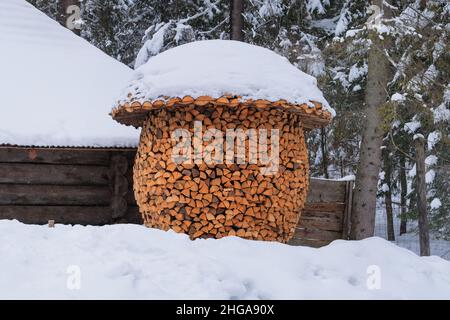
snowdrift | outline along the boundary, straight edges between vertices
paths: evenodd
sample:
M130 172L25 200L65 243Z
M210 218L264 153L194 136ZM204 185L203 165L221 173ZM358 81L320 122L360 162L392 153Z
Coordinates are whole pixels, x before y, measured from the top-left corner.
M136 146L138 139L138 130L117 124L108 116L116 95L122 89L132 70L108 56L101 51L63 27L23 0L0 0L0 144L47 146L61 146L118 147Z
M92 227L57 225L54 229L46 226L25 225L15 221L0 221L0 299L22 298L91 299L97 298L108 299L302 299L322 298L327 299L432 299L450 299L450 262L437 257L420 257L409 251L396 246L380 238L372 238L361 241L336 241L323 248L294 247L277 243L253 241L232 237L217 239L190 241L187 236L134 225L116 225L100 227Z

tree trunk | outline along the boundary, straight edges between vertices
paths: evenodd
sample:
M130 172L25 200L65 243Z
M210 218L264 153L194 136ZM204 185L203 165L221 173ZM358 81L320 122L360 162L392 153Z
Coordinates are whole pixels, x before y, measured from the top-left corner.
M427 211L426 192L425 169L425 141L423 136L419 136L414 139L415 144L416 156L416 179L417 187L416 185L417 197L418 220L419 226L420 256L430 256L429 229Z
M58 7L58 14L57 19L60 24L64 26L78 35L81 33L81 26L76 23L75 22L81 18L80 14L81 10L80 9L81 7L80 0L59 0Z
M388 187L388 189L384 192L385 202L387 229L387 239L390 241L395 241L394 227L393 218L392 195L392 178L391 180L392 172L392 167L390 157L390 150L388 146L384 151L384 155L383 160L385 176L385 182Z
M243 32L244 22L243 18L244 2L243 0L231 0L230 26L230 36L231 40L244 41Z
M420 0L419 4L419 8L422 12L426 7L426 0Z
M326 151L326 132L325 128L321 128L321 144L322 160L322 164L324 177L328 179L329 178L328 167L328 155Z
M368 54L368 65L367 86L365 96L365 123L361 125L363 129L359 163L358 163L353 204L351 229L350 238L357 240L373 236L374 231L376 208L376 201L378 177L381 161L382 130L381 125L381 117L379 109L386 101L387 96L386 87L390 77L391 70L388 62L382 50L387 48L390 42L387 37L383 40L380 39L375 31L371 29L370 34L372 44ZM390 18L389 7L384 7L384 18ZM382 8L382 0L373 0L372 4L377 5Z
M406 160L404 155L401 155L400 158L400 186L401 192L400 196L401 210L400 235L405 234L407 231L407 219L406 215L407 209L407 189L406 168Z

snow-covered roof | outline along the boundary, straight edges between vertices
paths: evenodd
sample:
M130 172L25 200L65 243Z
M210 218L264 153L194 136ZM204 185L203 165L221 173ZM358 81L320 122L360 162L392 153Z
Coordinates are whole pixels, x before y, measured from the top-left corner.
M227 95L240 96L242 100L254 99L261 99L271 101L285 100L293 104L303 104L312 101L320 103L333 115L335 114L319 89L315 78L301 71L290 63L287 59L270 50L241 42L228 40L210 40L189 43L171 49L157 55L141 66L133 74L132 79L119 98L117 105L122 105L135 101L141 102L152 101L166 97L179 97L190 96L194 98L202 96L217 98Z
M16 221L0 220L0 252L1 258L0 299L240 299L448 299L450 284L450 262L437 256L421 257L406 249L380 238L375 237L357 241L336 240L329 245L318 249L308 247L287 245L275 242L246 240L238 237L225 237L221 239L198 239L192 242L187 235L153 229L141 225L119 224L104 226L56 225L55 229L39 225L25 225ZM69 290L65 285L69 276L63 271L74 263L82 272L82 290ZM441 239L436 251L448 256L448 242ZM400 242L407 240L412 241L412 234L402 235Z
M139 138L139 132L133 128L121 125L111 120L109 114L111 105L131 74L131 69L106 55L101 51L63 27L23 0L0 0L0 13L0 144L47 146L96 147L122 147L135 146Z

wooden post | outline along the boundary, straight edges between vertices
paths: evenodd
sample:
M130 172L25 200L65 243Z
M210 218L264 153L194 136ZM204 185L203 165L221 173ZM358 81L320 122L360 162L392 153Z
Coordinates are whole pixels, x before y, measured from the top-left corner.
M243 19L244 1L242 0L231 0L230 24L230 36L231 40L244 41L243 32L244 21Z
M110 177L112 193L111 205L112 213L112 220L115 222L119 220L120 221L125 217L127 210L127 205L126 196L128 192L128 187L129 187L127 178L125 176L128 170L128 162L126 157L121 155L116 155L111 158L110 173Z
M345 196L345 209L344 213L343 226L342 239L347 240L349 239L350 227L351 218L352 202L353 191L354 181L347 181L346 183Z
M430 256L429 228L427 214L426 190L425 171L425 140L423 136L418 134L419 135L415 135L414 139L416 154L416 179L417 187L416 185L417 198L418 218L419 230L420 252L421 256Z
M81 31L81 26L76 22L81 19L81 5L80 0L60 0L58 4L58 14L57 19L60 24L64 26L78 35L80 35Z

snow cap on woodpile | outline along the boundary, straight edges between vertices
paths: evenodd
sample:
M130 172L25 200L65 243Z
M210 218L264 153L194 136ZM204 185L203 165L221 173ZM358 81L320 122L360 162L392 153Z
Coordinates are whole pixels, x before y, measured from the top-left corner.
M249 106L255 106L259 108L275 107L302 114L304 123L306 128L322 127L328 124L335 113L323 96L317 85L317 80L294 66L285 58L268 49L241 42L228 40L209 40L189 43L170 49L152 58L145 64L135 70L130 82L121 95L112 111L112 117L118 122L137 127L141 126L150 110L162 108L173 108L184 105L211 106L220 105L238 108Z
M124 86L132 73L131 69L107 55L53 20L24 0L0 0L0 100L3 104L0 108L0 145L8 145L50 147L135 147L139 141L139 130L113 123L107 115L116 95Z

